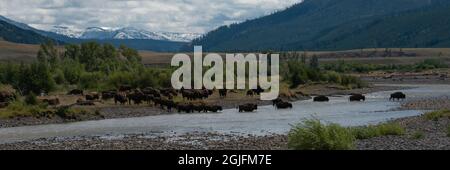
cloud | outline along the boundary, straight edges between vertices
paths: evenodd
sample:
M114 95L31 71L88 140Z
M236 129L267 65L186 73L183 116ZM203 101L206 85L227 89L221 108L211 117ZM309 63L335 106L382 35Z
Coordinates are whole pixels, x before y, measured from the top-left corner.
M123 27L130 26L155 31L188 32L204 33L222 25L238 22L268 14L276 10L283 9L293 4L300 2L302 0L32 0L0 0L0 14L15 20L43 29L48 29L55 25L71 26L80 29L93 26L114 27Z

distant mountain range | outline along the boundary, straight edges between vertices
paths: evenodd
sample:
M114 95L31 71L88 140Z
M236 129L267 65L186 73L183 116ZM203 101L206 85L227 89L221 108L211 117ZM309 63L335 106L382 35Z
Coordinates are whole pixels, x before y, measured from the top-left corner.
M185 50L192 50L194 45L202 45L204 50L211 51L248 51L273 50L277 51L298 50L338 50L368 48L403 47L450 47L450 0L306 0L285 10L270 15L240 23L221 27L208 33L204 36L193 41Z
M182 33L160 32L153 32L135 28L132 27L118 28L113 29L109 28L94 27L90 27L83 31L63 26L54 26L50 31L58 34L67 36L71 38L88 39L103 39L101 40L108 39L142 39L161 40L166 41L185 42L189 42L196 38L200 37L202 34L190 33Z
M179 51L180 48L184 46L193 39L198 38L201 34L189 33L152 32L140 29L130 27L113 29L109 29L98 27L91 27L81 31L64 26L55 26L48 31L36 29L26 24L15 21L2 16L0 16L0 38L4 39L4 40L18 43L37 44L52 40L58 42L59 44L72 43L80 43L90 41L96 41L100 43L110 43L117 46L124 44L132 48L140 50L146 50L164 52L170 52Z

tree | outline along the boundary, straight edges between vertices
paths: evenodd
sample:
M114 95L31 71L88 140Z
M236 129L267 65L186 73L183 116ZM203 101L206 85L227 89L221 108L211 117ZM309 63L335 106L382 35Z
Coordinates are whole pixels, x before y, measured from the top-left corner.
M319 60L317 56L315 55L313 55L310 62L310 67L316 69L320 68L319 67Z

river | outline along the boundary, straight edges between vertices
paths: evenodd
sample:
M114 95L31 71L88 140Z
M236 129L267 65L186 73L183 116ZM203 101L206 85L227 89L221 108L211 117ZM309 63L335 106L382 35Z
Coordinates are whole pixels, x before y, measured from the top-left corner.
M316 118L328 122L338 123L345 126L357 126L362 125L375 124L393 119L418 115L422 114L424 111L416 110L399 110L400 103L389 101L389 96L394 91L384 91L367 94L365 102L348 102L348 96L339 96L330 98L330 102L320 103L310 100L294 102L294 109L282 110L277 110L271 106L260 106L258 111L253 113L238 113L236 109L229 109L217 114L173 114L133 118L127 118L80 122L64 124L56 124L32 126L5 128L0 129L0 143L4 143L43 138L60 137L87 136L119 136L125 134L145 133L158 135L171 134L181 134L191 132L216 132L223 133L263 135L268 134L280 134L287 133L293 124L297 123L306 118ZM450 85L406 85L415 87L402 91L407 94L407 100L413 100L426 97L433 97L446 96L450 95Z

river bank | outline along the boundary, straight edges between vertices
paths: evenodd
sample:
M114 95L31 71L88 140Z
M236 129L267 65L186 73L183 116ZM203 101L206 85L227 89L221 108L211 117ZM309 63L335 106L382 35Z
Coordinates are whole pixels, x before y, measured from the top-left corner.
M237 134L205 133L198 132L179 135L175 133L168 136L149 134L136 134L132 135L81 137L59 138L51 138L6 144L0 144L0 150L288 150L287 143L288 139L287 135L282 135L276 134L261 136ZM391 122L398 123L406 129L405 134L400 136L384 136L361 140L357 140L355 144L355 150L450 150L450 137L447 136L447 128L450 123L450 119L444 118L437 121L427 119L423 116L410 117L394 120Z
M174 114L178 112L174 111L169 112L158 107L142 105L140 106L129 106L115 105L110 101L101 101L95 103L95 106L77 106L74 108L84 109L90 112L95 112L99 114L92 114L82 115L74 119L65 119L57 116L49 117L35 117L29 116L27 117L21 116L4 119L0 118L0 128L27 126L37 125L69 123L83 121L126 118ZM408 88L406 87L402 87L379 85L357 89L346 89L339 86L319 84L315 84L311 85L302 86L290 92L289 96L282 94L281 98L292 102L312 99L310 96L320 95L337 96L348 95L354 93L359 93L363 94L376 92L394 90ZM219 97L217 91L213 96L202 102L209 104L219 105L223 107L223 109L234 109L238 106L245 103L253 103L262 106L272 105L272 101L263 101L259 100L259 96L248 97L241 93L231 93L225 98ZM67 101L76 100L76 97L70 96L63 97L59 97ZM209 113L213 115L217 113Z
M449 143L446 133L446 127L449 123L448 119L433 121L427 120L418 115L423 112L410 112L406 106L419 101L427 101L431 98L438 98L443 99L433 103L439 103L446 100L441 95L449 93L448 85L433 85L431 86L420 86L403 90L408 95L409 99L401 103L388 101L388 95L393 91L386 91L370 93L366 102L351 103L345 96L332 97L330 103L318 103L307 101L296 102L293 110L276 110L269 106L262 107L258 112L245 114L235 113L235 110L227 110L216 115L200 114L184 115L174 114L137 118L133 118L86 122L82 122L71 124L48 125L27 127L7 128L0 128L1 149L52 149L61 150L72 149L76 150L83 149L92 149L96 150L109 149L119 150L126 149L154 149L158 150L189 149L201 150L208 149L225 149L238 150L255 149L272 150L287 149L287 139L286 130L290 129L290 124L297 122L303 118L307 118L313 113L320 113L318 118L338 123L344 126L355 126L371 124L375 122L384 122L389 119L404 126L407 132L401 136L385 136L357 141L355 149L367 150L378 149L448 149ZM433 107L440 108L441 104Z

